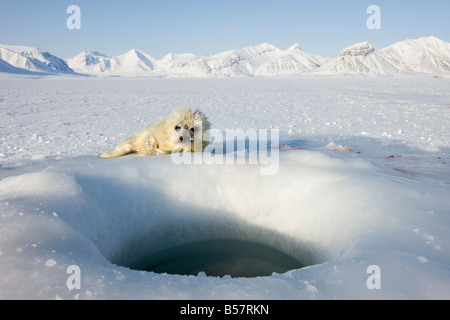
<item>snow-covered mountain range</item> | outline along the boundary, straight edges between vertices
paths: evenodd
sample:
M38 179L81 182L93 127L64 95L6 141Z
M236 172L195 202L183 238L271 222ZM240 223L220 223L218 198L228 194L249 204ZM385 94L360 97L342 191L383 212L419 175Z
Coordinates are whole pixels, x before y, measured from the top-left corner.
M331 59L315 72L325 74L389 74L412 73L450 73L450 43L441 40L433 36L412 40L407 40L399 42L380 50L375 50L370 42L362 42L346 48L339 52L335 58Z
M318 68L326 59L314 54L301 50L298 43L286 50L281 50L269 44L264 43L260 45L236 50L231 50L213 55L175 54L171 53L158 60L141 51L134 49L122 55L115 57L93 52L83 52L67 61L69 66L77 72L90 74L133 75L144 75L148 74L160 76L220 76L225 77L279 75L286 75L310 72Z
M50 74L59 73L69 73L73 74L74 72L67 64L64 60L57 57L47 52L42 51L38 48L22 46L13 46L0 44L0 72L23 73L31 73L29 72Z
M299 44L295 44L286 50L282 50L272 45L265 43L240 49L231 50L212 55L176 54L171 53L158 60L139 50L133 49L122 55L112 56L97 52L82 52L76 56L65 61L48 53L31 47L0 45L0 72L19 73L61 73L99 75L181 77L235 77L258 76L285 76L305 74L366 74L385 75L409 73L450 73L450 44L433 36L402 41L380 50L375 49L369 41L357 43L340 51L336 57L330 59L302 50Z

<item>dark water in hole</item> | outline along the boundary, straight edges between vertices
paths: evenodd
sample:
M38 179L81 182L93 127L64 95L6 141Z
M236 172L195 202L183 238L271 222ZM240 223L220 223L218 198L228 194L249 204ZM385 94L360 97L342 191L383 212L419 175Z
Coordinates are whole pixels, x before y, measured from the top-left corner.
M221 276L229 275L232 277L246 277L269 276L273 273L283 273L290 270L305 267L302 263L290 256L276 249L263 245L251 242L236 240L210 240L185 244L152 253L136 261L128 266L132 269L139 270L152 271L158 273L163 273L183 275L196 275L200 272L204 272L209 276Z

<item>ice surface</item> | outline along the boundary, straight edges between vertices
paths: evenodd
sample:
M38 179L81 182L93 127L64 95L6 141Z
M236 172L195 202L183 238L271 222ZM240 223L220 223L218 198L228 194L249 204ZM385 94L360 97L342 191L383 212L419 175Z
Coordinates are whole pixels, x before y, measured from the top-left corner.
M41 77L2 74L1 78L0 199L0 298L79 299L366 299L448 299L450 295L449 144L449 79L428 76L390 77L306 77L291 79L85 79L74 77ZM96 157L145 125L168 114L174 107L193 105L205 111L215 129L280 129L280 143L291 147L279 150L279 172L266 176L260 175L260 165L215 164L175 165L170 157L128 157L106 160ZM173 275L133 270L125 266L151 253L195 242L221 240L245 241L270 247L306 263L308 267L263 277L243 278ZM67 288L68 268L73 264L81 269L81 289ZM381 289L368 289L368 266L380 266Z

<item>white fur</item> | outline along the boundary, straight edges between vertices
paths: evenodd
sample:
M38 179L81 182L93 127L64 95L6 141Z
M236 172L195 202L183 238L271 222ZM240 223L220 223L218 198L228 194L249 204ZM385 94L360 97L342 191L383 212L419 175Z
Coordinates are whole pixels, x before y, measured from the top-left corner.
M152 156L169 154L175 152L192 152L203 151L209 141L206 131L211 127L205 115L195 108L188 107L175 110L166 118L147 126L133 136L127 139L116 147L113 151L104 153L99 156L101 158L110 158L119 157L131 153L138 153ZM193 127L195 132L190 132Z

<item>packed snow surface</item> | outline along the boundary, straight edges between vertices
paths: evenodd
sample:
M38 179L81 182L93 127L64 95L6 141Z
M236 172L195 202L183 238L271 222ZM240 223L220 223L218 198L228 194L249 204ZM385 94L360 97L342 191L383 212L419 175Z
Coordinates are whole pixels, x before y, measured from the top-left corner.
M450 148L450 79L427 76L369 77L307 76L289 79L193 79L44 77L0 74L0 299L383 299L450 299ZM272 175L261 175L262 164L176 164L171 156L150 157L134 156L105 160L97 157L146 125L169 114L173 108L188 105L200 108L219 132L228 129L279 129L278 170ZM240 277L221 276L164 274L128 268L149 255L178 252L192 244L221 243L217 248L224 251L226 243L266 246L301 262L306 266L264 276ZM76 265L80 272L80 288L68 286L73 269Z

